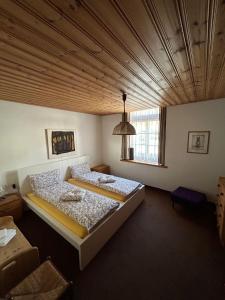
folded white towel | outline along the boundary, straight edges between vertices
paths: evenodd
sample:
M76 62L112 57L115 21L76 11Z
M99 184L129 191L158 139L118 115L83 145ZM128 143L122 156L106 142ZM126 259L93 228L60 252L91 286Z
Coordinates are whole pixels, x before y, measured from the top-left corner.
M70 191L63 194L60 198L61 201L79 201L83 200L83 199L85 196L86 192L82 190L73 190L75 191Z
M0 247L2 247L8 244L11 239L16 235L16 230L14 229L8 229L4 229L4 233L3 234L2 232L2 237L0 239ZM5 230L6 230L6 236L5 234ZM4 237L3 235L4 234Z
M0 230L0 239L5 238L7 235L7 229L4 229Z
M98 178L99 183L104 183L102 184L110 183L114 183L116 180L110 176L102 176Z

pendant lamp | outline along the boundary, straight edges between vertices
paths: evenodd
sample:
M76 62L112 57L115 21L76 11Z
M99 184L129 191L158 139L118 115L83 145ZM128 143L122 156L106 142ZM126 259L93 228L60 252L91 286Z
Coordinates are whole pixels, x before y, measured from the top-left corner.
M126 120L125 105L126 97L127 97L126 93L123 93L122 97L124 104L124 109L122 122L121 122L117 125L115 127L113 131L113 135L136 135L136 131L133 125L132 125L127 121Z

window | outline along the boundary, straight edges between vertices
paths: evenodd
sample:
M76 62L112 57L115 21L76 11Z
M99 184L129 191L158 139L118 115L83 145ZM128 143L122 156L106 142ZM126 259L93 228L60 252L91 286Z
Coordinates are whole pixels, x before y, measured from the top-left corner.
M146 162L152 164L164 164L164 153L165 139L163 137L165 130L161 130L163 129L161 125L162 120L161 109L159 108L150 109L146 110L131 112L130 115L130 121L135 128L137 134L133 136L130 136L130 147L134 147L134 160Z

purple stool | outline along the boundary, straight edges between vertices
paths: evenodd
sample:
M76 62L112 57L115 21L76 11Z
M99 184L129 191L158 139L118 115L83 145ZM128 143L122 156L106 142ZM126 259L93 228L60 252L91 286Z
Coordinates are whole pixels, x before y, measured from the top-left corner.
M192 190L188 189L184 187L178 187L175 191L171 192L171 197L173 208L176 201L176 203L184 204L188 204L194 206L199 206L206 202L206 195L202 193Z

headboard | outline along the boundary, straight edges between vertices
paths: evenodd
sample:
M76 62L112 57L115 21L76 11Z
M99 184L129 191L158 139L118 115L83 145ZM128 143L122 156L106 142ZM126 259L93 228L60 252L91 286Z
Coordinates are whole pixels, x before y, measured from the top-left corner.
M55 169L60 169L61 179L63 180L67 180L70 176L69 166L70 166L86 162L89 162L89 156L85 155L83 156L76 157L65 159L63 159L56 161L47 162L43 164L36 165L30 166L20 169L17 171L20 190L21 195L25 195L28 193L32 191L31 188L28 178L28 175L44 172Z

